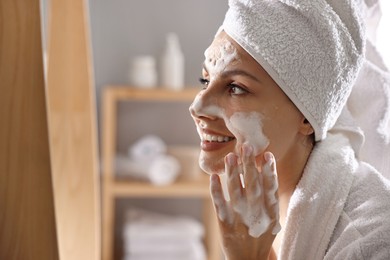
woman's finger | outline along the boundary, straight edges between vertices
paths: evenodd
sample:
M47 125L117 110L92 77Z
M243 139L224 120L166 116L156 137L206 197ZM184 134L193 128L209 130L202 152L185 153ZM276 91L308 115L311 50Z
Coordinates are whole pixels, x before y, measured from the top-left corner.
M257 207L261 204L262 188L261 190L262 184L262 177L258 171L256 166L255 157L252 146L248 144L243 144L242 149L241 155L241 159L243 163L244 180L245 186L245 192L247 199L249 208Z
M219 220L223 222L231 223L231 214L226 201L224 197L222 188L220 180L218 174L214 174L210 176L210 190L211 196L215 210Z
M232 205L239 205L242 203L243 199L243 188L241 184L239 168L238 163L238 158L235 154L231 153L229 153L225 158L225 171L227 175L227 184L229 195L231 202Z
M274 221L272 233L276 234L280 231L279 214L279 210L278 187L278 180L277 176L275 159L272 153L268 152L264 153L265 164L262 172L263 176L263 186L265 191L264 198L266 207L269 209L269 214L270 218Z

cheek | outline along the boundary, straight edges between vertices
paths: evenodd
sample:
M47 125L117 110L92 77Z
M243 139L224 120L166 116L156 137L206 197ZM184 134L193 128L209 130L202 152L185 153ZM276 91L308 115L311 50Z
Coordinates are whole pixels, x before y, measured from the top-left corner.
M262 153L269 143L267 136L263 132L263 119L261 114L257 112L252 112L248 113L242 112L235 112L232 116L225 120L227 127L237 139L237 144L249 143L253 146L255 155Z
M273 116L271 120L270 120L265 123L264 130L265 134L269 137L270 143L269 150L274 153L276 157L281 157L284 153L293 143L297 135L298 131L298 126L297 121L295 116L292 116L287 113L280 111L277 115Z

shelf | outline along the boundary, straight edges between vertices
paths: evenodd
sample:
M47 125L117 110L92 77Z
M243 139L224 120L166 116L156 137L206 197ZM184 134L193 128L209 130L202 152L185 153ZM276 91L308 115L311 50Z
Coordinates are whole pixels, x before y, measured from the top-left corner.
M173 184L164 186L157 186L145 181L130 180L129 178L120 177L115 174L114 163L116 154L117 130L117 113L118 103L123 101L140 102L192 102L201 89L194 87L187 87L181 90L171 90L162 88L144 89L128 86L109 85L104 88L102 114L102 148L103 170L102 179L103 223L103 260L112 260L114 245L115 199L120 198L199 198L203 203L203 222L206 228L205 243L208 255L208 260L218 260L222 258L221 251L219 245L218 226L215 218L211 217L214 213L214 211L209 192L209 177L206 173L202 172L197 164L199 153L194 151L198 148L180 146L174 147L168 147L168 153L175 156L182 162L182 171L178 178Z
M200 90L200 88L194 87L186 87L181 90L173 90L161 88L145 89L127 86L114 86L112 85L105 88L105 93L110 96L110 98L118 101L125 100L153 101L164 102L172 101L181 102L189 102L193 100L196 95Z
M153 185L147 182L138 181L122 179L117 179L112 182L111 186L111 190L114 195L120 197L137 197L141 198L160 197L186 197L205 198L209 198L209 177L204 173L198 173L204 175L199 176L195 179L191 179L179 178L177 181L170 185L160 186Z

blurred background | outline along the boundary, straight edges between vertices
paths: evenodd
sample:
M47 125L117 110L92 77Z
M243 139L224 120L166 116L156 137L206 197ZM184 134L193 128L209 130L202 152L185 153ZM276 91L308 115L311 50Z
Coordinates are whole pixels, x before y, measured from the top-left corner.
M211 1L203 0L166 0L162 1L148 0L138 1L118 0L114 1L100 0L90 0L90 17L96 93L100 137L102 132L102 102L103 89L112 86L136 87L131 79L132 63L136 57L148 55L154 59L157 78L155 88L161 89L162 81L161 64L166 45L166 38L169 33L176 33L184 59L184 88L194 87L200 89L199 78L204 57L203 52L211 42L218 28L222 22L228 6L226 0L215 0ZM182 145L197 148L199 144L199 138L188 110L191 101L179 102L132 102L125 101L118 104L116 141L116 153L127 155L129 149L139 140L148 135L158 136L168 147ZM118 198L116 202L115 219L115 238L114 247L115 259L120 259L133 253L133 260L135 252L145 252L130 245L131 238L125 236L124 231L127 225L126 216L131 208L146 210L150 213L164 214L164 216L188 217L204 225L204 199L184 197L179 195L172 198L132 198L132 196ZM199 249L200 253L188 254L186 259L202 259L202 249ZM156 249L159 254L160 259L169 259L164 257L164 253ZM145 243L157 245L163 241L150 243L147 239ZM196 153L194 159L191 163L197 165ZM166 254L171 254L171 260L176 252L172 251ZM170 226L173 230L181 227ZM207 182L202 185L207 188ZM169 231L164 237L169 237ZM146 248L149 252L154 249Z

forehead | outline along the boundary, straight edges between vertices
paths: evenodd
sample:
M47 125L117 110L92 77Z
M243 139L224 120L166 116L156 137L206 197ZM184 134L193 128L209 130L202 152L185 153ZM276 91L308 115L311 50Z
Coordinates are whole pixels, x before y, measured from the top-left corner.
M206 49L205 53L204 53L206 58L207 57L211 55L220 55L225 52L230 53L235 52L236 50L236 46L234 46L234 42L226 33L222 32L221 31L214 39L210 46Z
M228 35L222 30L214 39L210 46L205 50L205 55L204 67L211 80L216 77L231 69L231 71L237 71L244 72L251 75L256 78L258 82L261 82L262 86L268 86L265 88L272 93L272 99L274 99L278 96L280 96L284 99L288 99L287 95L282 91L278 85L262 66L245 50Z
M229 36L222 30L214 39L210 46L206 49L204 53L205 59L204 63L206 70L214 72L220 72L228 66L236 65L244 63L247 65L248 60L250 64L254 61L250 55L239 45Z

